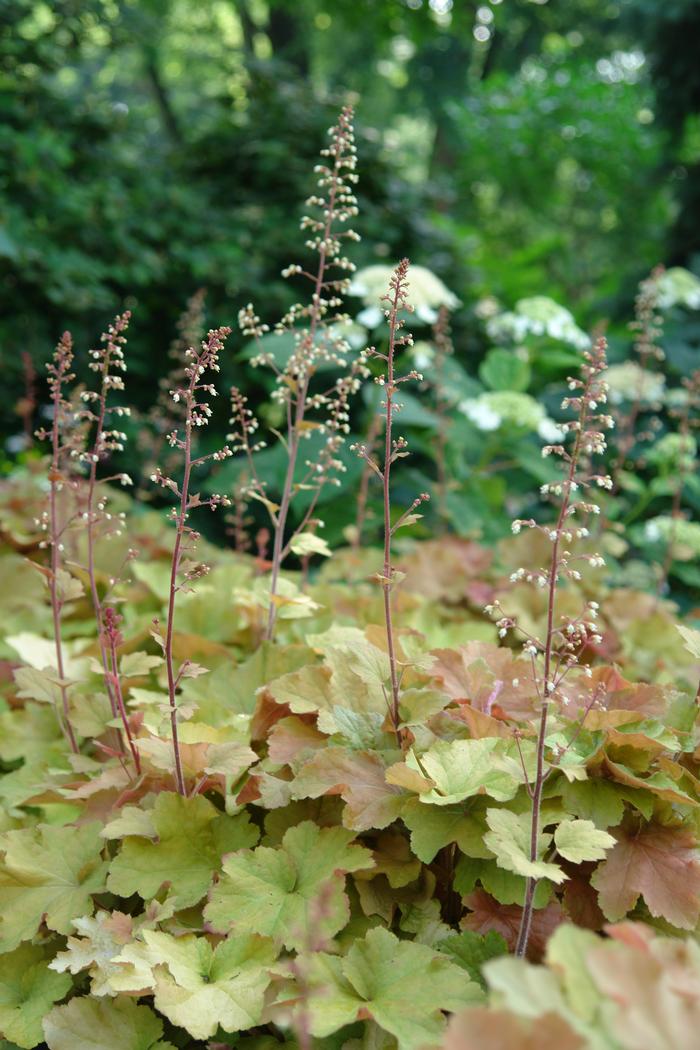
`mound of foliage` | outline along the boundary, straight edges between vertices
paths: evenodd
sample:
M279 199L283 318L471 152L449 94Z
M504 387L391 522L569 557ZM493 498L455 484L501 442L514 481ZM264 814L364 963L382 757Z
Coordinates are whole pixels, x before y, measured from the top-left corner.
M623 435L610 453L606 344L573 331L580 369L570 377L557 428L540 409L533 431L544 422L543 510L517 499L511 537L487 545L446 532L438 514L433 539L415 539L428 491L395 508L392 470L409 452L397 427L406 383L422 383L411 338L411 270L406 259L389 275L375 347L354 354L339 307L353 266L343 253L355 207L352 114L345 109L331 135L304 225L315 264L290 266L286 275L311 282L312 292L270 332L250 305L240 319L273 377L273 399L287 425L271 451L241 391L231 390L232 432L224 447L212 447L204 437L229 328L214 329L184 351L171 380L169 416L157 419L152 483L174 505L166 515L122 494L132 479L120 470L127 314L119 315L90 356L94 387L74 386L72 340L64 334L49 366L48 459L32 458L0 487L3 639L0 646L0 1024L5 1050L48 1046L49 1050L269 1050L277 1046L347 1050L525 1050L537 1046L690 1050L697 1016L700 889L697 691L700 637L663 594L625 579L626 533L618 515L632 491L641 391L616 418ZM318 512L344 468L351 400L371 377L380 390L375 429L351 446L363 469L357 503L362 507L370 482L382 491L381 548L363 545L361 516L347 546L330 553ZM674 456L681 458L663 550L680 545L696 389L692 380L677 407ZM197 514L228 509L235 548L208 544L193 527ZM500 325L568 328L569 320L530 301ZM656 353L649 286L640 308L642 377ZM478 396L466 411L500 424L513 400ZM435 497L447 502L454 490L444 444L437 441ZM484 381L518 372L519 357L504 350L491 359ZM251 554L249 505L263 507L270 525ZM279 493L261 470L271 453L284 463ZM447 355L448 325L442 310L433 333L436 353ZM225 468L236 457L245 465L234 492L224 491ZM439 388L437 412L448 421L454 408ZM604 574L606 549L616 552L614 571Z

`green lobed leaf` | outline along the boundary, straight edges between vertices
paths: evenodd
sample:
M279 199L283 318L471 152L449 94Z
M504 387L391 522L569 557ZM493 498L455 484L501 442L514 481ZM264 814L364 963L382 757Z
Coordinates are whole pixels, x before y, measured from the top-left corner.
M150 816L158 838L152 841L144 837L131 835L124 839L119 853L112 862L108 880L109 891L126 898L137 892L144 900L152 899L163 885L169 885L171 895L176 896L179 907L188 907L195 904L205 896L211 884L214 873L221 869L221 859L224 854L251 846L257 841L258 833L245 813L231 817L218 811L214 805L202 796L186 798L174 793L160 793Z
M510 742L492 736L481 739L439 741L419 757L412 751L407 754L406 763L407 768L433 782L420 792L421 801L439 806L452 805L475 795L486 794L498 801L511 800L517 792L521 778L517 776L515 766L506 754Z
M558 853L565 859L577 864L586 861L596 861L604 858L608 850L615 846L616 840L613 836L602 830L596 828L590 820L563 820L558 826L554 834L554 840Z
M383 1029L395 1036L402 1050L415 1050L435 1043L444 1029L443 1011L452 1011L479 1000L482 994L478 985L466 978L463 970L440 954L424 945L400 940L384 928L375 928L355 942L343 959L320 952L309 959L311 987L317 992L309 997L309 1009L312 1033L321 1039L358 1019L371 1018Z
M156 1008L174 1024L186 1029L195 1039L208 1039L215 1034L219 1026L227 1032L237 1032L253 1028L260 1023L265 992L272 978L268 970L278 955L272 940L254 935L230 935L213 947L207 939L193 934L177 937L158 931L144 930L143 935L144 946L128 946L120 957L128 962L144 960L152 967L154 976L154 1001Z
M171 1043L161 1041L163 1030L162 1022L147 1005L138 1005L131 999L120 997L113 1000L83 997L72 999L68 1004L54 1008L44 1020L44 1035L49 1050L175 1050Z
M459 934L455 934L440 942L439 949L467 972L471 980L486 988L486 983L481 971L484 964L490 959L507 954L508 950L506 942L500 933L491 930L483 936L471 930L463 930Z
M0 864L0 902L3 906L0 921L0 947L6 951L33 937L43 921L51 929L64 934L71 933L73 916L93 913L92 895L104 889L107 864L100 855L105 843L100 837L100 825L91 823L78 826L53 827L46 825L7 832L0 837L0 850L3 855Z
M530 831L531 817L529 813L518 814L506 809L488 809L486 815L489 831L484 838L485 844L495 853L497 865L516 874L537 879L547 878L556 883L562 883L567 877L558 865L540 860L532 861L530 857ZM542 854L551 842L551 835L541 833L538 837L538 857Z
M22 944L12 952L0 956L0 1030L6 1038L28 1050L43 1041L42 1020L56 1001L62 999L70 989L72 983L69 976L52 972L47 965L51 953L40 945Z
M361 846L353 844L354 834L343 828L320 828L309 820L287 830L279 848L261 847L228 856L223 866L223 876L213 890L205 910L205 918L215 930L255 933L271 937L289 948L303 948L311 934L332 937L346 925L350 915L348 899L345 893L345 873L371 868L373 864L371 853Z

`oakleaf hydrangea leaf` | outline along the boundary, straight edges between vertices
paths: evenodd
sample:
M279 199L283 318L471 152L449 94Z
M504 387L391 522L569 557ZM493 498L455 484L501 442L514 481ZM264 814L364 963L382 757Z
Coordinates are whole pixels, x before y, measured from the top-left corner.
M8 1039L23 1048L33 1048L43 1040L42 1020L56 1001L64 997L72 984L70 977L53 973L48 968L46 951L39 945L22 944L11 953L0 956L0 1032Z
M150 1008L125 997L112 1000L82 997L73 999L66 1005L54 1008L44 1020L44 1036L49 1050L175 1050L171 1043L161 1041L163 1023Z
M213 948L206 938L189 935L177 938L165 933L146 930L143 934L148 959L155 968L155 983L154 1001L156 1008L175 1024L185 1029L196 1039L206 1039L212 1037L220 1025L227 1033L246 1030L260 1023L265 991L270 982L269 968L276 959L277 951L271 940L253 935L231 935Z
M554 840L558 853L565 859L577 864L586 861L596 861L604 858L607 850L611 849L616 843L616 839L605 831L597 829L591 820L566 820L559 824L554 835Z
M215 930L256 933L272 937L289 948L304 947L310 931L332 938L349 920L349 903L344 890L346 873L371 868L373 864L371 853L361 846L351 844L355 834L341 827L321 828L308 820L286 831L279 848L259 847L253 851L242 851L227 858L224 864L224 875L212 891L210 901L205 910L205 918Z
M444 1024L443 1011L452 1011L481 999L481 989L467 978L463 970L428 946L398 939L387 930L379 927L369 931L363 939L355 942L345 957L340 958L321 953L312 956L309 963L312 990L309 1000L312 1033L320 1038L327 1037L343 1026L360 1019L373 1019L381 1028L395 1036L402 1050L418 1050L439 1040Z
M70 933L74 915L91 914L93 909L92 894L103 890L107 865L100 856L104 844L99 835L100 825L92 823L78 827L68 826L57 827L41 825L34 828L9 831L0 837L0 850L3 854L0 870L0 895L3 905L0 921L0 947L5 951L34 936L43 920L50 929L66 934Z
M489 831L484 837L484 842L495 855L498 866L525 877L547 878L556 883L562 883L567 877L558 865L538 860L534 862L530 860L530 825L531 817L529 813L517 814L505 809L488 809L486 815ZM538 855L541 855L551 842L551 835L541 833L538 838Z
M152 899L164 884L168 884L180 907L194 906L207 893L215 871L220 870L221 858L224 854L253 845L257 840L258 834L245 813L232 817L219 812L214 805L202 796L186 798L174 793L162 793L157 798L151 817L158 837L154 841L138 836L130 836L125 839L120 852L112 863L108 880L110 891L125 898L136 892L145 900Z

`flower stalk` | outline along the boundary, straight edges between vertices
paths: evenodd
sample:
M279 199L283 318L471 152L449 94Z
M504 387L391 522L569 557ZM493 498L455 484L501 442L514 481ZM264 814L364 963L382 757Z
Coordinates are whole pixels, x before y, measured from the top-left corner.
M180 483L156 469L150 480L175 494L179 505L169 513L175 525L175 538L172 552L165 636L159 638L164 653L167 677L169 714L177 792L184 796L186 792L179 742L177 691L183 678L199 673L200 669L186 660L176 669L173 652L176 600L179 590L190 589L193 582L208 573L210 567L193 561L183 561L185 554L192 555L200 535L187 524L191 511L198 507L208 506L211 510L230 506L230 499L217 493L205 500L197 493L190 493L192 471L210 461L221 461L233 454L228 445L217 451L198 457L194 457L193 438L197 429L207 424L212 412L208 399L217 395L214 384L205 380L206 372L219 372L219 356L231 328L223 327L209 331L199 351L189 347L185 355L187 363L184 369L184 386L171 391L172 401L185 407L184 427L175 429L168 435L168 445L183 452L184 462Z
M120 718L132 757L137 776L141 775L141 765L140 754L135 742L129 722L124 699L119 670L117 650L124 640L118 628L122 618L118 616L112 606L107 606L104 611L103 628L103 635L108 656L108 675L110 682L110 695L114 697L114 701Z
M88 424L95 427L90 448L80 457L88 466L86 502L82 517L86 527L87 559L87 572L93 609L98 630L98 641L105 685L113 718L119 717L119 709L114 690L107 639L105 635L105 620L102 600L98 589L95 552L98 528L104 521L111 522L113 516L105 511L105 497L97 497L97 467L113 452L123 450L126 435L121 430L107 429L108 415L129 416L129 408L107 405L110 392L124 390L122 373L126 371L123 348L126 342L125 334L131 317L130 311L117 316L101 338L102 346L91 353L90 369L99 375L98 390L84 392L81 399L91 407L84 410L83 417ZM131 484L131 479L124 473L103 480Z
M36 436L40 438L51 437L51 461L49 473L49 500L48 521L42 522L49 534L49 539L42 544L50 547L50 571L48 579L53 626L56 662L62 711L59 719L72 752L77 754L79 749L74 729L71 721L68 688L66 681L61 618L63 603L61 581L63 544L62 540L69 522L61 522L59 512L59 497L64 487L63 457L68 449L63 440L63 432L70 406L65 397L65 387L75 378L72 368L74 356L72 338L69 332L65 332L59 341L52 360L47 367L52 406L52 425L49 433L41 429Z
M272 368L277 382L273 398L283 409L285 424L284 444L287 458L284 481L278 504L269 499L252 472L251 495L265 503L272 526L272 547L268 612L264 638L272 640L276 628L280 574L284 563L293 548L293 542L313 518L322 487L339 482L336 475L345 469L337 454L348 430L347 399L358 390L363 369L359 361L347 362L350 346L342 334L342 325L348 321L347 316L338 312L349 283L347 275L356 268L343 253L343 241L359 239L356 233L344 225L358 213L353 187L357 180L352 108L346 105L330 133L330 145L321 152L325 161L317 166L318 192L306 201L313 213L302 218L301 229L310 232L305 246L317 255L316 269L310 271L295 263L282 271L285 278L300 276L313 284L309 303L293 305L275 328L276 334L292 334L295 346L285 366L279 366L262 341L269 329L248 305L239 315L241 331L256 340L261 351L251 363ZM311 385L321 365L347 369L347 374L326 391L314 392ZM289 536L288 524L292 500L301 490L312 491L310 503L300 523ZM314 432L325 437L325 444L319 458L301 463L301 446ZM309 419L310 412L324 411L323 421Z
M408 300L408 279L409 259L403 259L392 274L388 292L383 298L389 331L387 353L382 353L371 347L365 353L368 358L382 360L387 372L374 379L383 390L384 398L381 405L384 411L384 446L383 467L379 466L367 444L351 446L382 482L384 529L384 553L382 573L378 577L383 590L385 623L390 674L390 696L388 700L390 720L398 745L403 746L400 725L400 682L393 622L391 593L396 580L392 557L392 539L398 529L415 521L419 516L414 513L420 505L430 497L422 492L392 525L391 470L395 461L408 455L406 440L402 437L395 438L393 428L394 415L402 408L396 399L400 385L411 380L422 380L422 376L414 369L403 375L396 375L396 352L413 344L411 333L401 334L405 323L400 314L413 312Z
M602 377L607 366L605 338L599 338L590 351L585 352L580 378L570 378L567 385L574 394L562 400L562 408L575 410L578 418L561 426L565 435L574 435L570 452L564 444L544 446L543 456L555 455L562 461L564 476L561 481L546 483L541 487L542 496L553 496L559 505L555 525L540 525L533 519L513 521L513 531L516 535L524 527L540 530L552 544L548 567L530 571L520 567L511 576L511 583L525 581L547 591L545 635L540 639L522 631L514 618L503 614L498 602L486 607L487 612L498 617L496 621L500 637L505 637L512 628L525 634L524 651L531 658L533 682L540 708L537 732L534 782L526 781L526 790L532 802L528 859L534 864L538 861L543 788L549 774L561 757L556 755L548 762L546 745L551 707L561 699L560 690L567 676L579 663L580 654L590 644L602 641L595 621L598 608L596 602L587 602L582 614L575 618L556 616L559 585L564 578L577 583L582 578L576 562L586 562L592 567L604 566L604 560L598 553L573 555L569 547L576 541L590 536L587 526L574 524L576 514L586 517L601 513L598 504L578 495L592 488L610 490L613 481L608 475L592 472L590 458L606 450L604 431L613 426L613 418L597 409L607 401L607 385ZM530 939L537 878L529 876L526 880L524 903L516 950L516 956L525 957ZM590 668L583 667L584 674L591 676Z

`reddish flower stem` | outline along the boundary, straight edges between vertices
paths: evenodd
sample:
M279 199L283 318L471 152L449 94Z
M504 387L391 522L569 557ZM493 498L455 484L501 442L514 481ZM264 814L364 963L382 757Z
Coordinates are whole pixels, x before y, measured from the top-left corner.
M384 464L382 472L384 527L384 558L382 583L388 655L390 668L391 700L391 718L398 745L401 746L400 719L400 693L393 624L391 595L393 574L391 543L393 532L391 520L391 495L390 491L391 469L394 453L392 432L394 405L393 398L398 388L395 382L395 352L397 343L398 313L401 304L404 300L405 280L409 260L402 260L392 281L389 303L389 343L386 357L387 373L384 385L385 399L385 423Z
M95 437L91 450L86 507L87 521L87 568L92 602L98 633L98 641L105 685L113 717L117 717L119 712L111 681L107 648L104 632L103 611L97 585L95 559L95 528L96 518L94 509L97 478L97 471L106 411L106 390L104 384L101 385ZM107 368L109 362L105 362Z
M176 596L178 589L178 579L189 497L189 488L192 465L191 445L192 435L192 423L189 411L185 426L185 439L184 446L185 462L180 495L180 506L176 521L176 534L171 563L166 633L164 645L164 651L168 685L169 709L177 791L185 797L186 793L179 743L177 716L177 678L174 667L173 656L173 640ZM188 393L192 399L197 378L196 367L191 378Z
M141 766L140 755L131 731L122 690L118 666L117 647L121 640L117 627L118 618L110 607L105 612L105 635L109 652L109 670L110 682L120 718L122 722L134 763L135 770L137 775L141 775Z
M283 549L285 532L293 490L302 425L305 417L306 401L311 376L307 371L297 393L293 415L288 404L287 444L288 452L287 467L281 500L274 524L274 529L268 617L264 639L273 640L277 616L276 596L284 553ZM319 252L319 261L314 286L309 328L305 340L311 349L315 342L318 326L322 316L321 295L324 285L327 261L325 245L330 236L335 214L337 186L342 174L342 150L337 150L335 158L322 243Z
M563 486L561 505L555 529L548 581L547 624L544 649L543 688L541 694L542 706L537 739L535 783L531 790L532 808L530 839L530 861L537 862L543 787L548 774L545 770L545 743L547 732L549 708L555 694L552 688L552 661L555 630L554 619L560 562L559 553L563 530L568 517L572 488L575 480L588 414L588 397L593 376L592 372L587 378L582 397L575 443L569 458L567 476ZM528 876L526 883L523 912L515 952L517 957L524 957L527 951L532 924L535 891L539 880Z
M50 567L49 588L52 613L57 671L60 681L59 687L62 706L62 727L73 753L79 753L79 748L70 718L68 691L65 681L65 670L63 653L61 620L62 602L59 595L58 576L60 569L60 537L62 532L58 519L58 492L62 479L60 458L61 454L61 444L60 421L63 413L62 390L72 359L70 335L65 333L59 345L52 385L53 416L51 434L52 457L49 478Z

